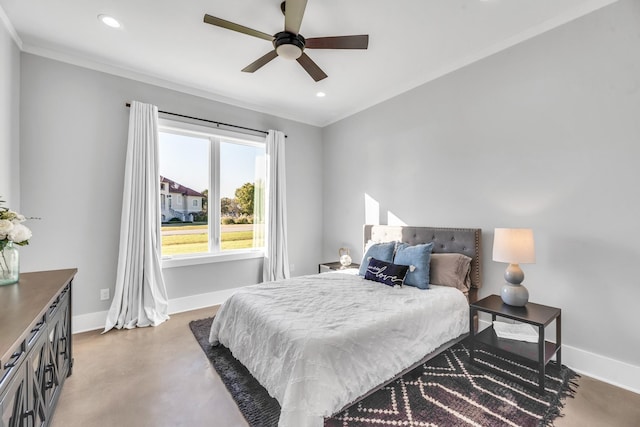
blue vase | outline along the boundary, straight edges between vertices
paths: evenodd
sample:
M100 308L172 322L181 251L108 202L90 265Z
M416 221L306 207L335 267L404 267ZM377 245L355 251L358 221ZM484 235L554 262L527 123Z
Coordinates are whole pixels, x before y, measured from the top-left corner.
M13 242L10 241L0 253L0 286L18 283L19 279L19 251L14 247Z

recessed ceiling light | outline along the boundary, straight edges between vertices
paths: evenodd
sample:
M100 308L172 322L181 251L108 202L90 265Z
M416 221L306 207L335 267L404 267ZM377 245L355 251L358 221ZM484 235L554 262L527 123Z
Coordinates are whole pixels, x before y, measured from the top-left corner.
M327 95L323 92L318 92L317 91L316 96L322 98L320 97L324 97Z
M118 20L117 20L111 16L103 14L99 14L101 15L98 15L98 19L104 24L112 28L120 28L121 25Z

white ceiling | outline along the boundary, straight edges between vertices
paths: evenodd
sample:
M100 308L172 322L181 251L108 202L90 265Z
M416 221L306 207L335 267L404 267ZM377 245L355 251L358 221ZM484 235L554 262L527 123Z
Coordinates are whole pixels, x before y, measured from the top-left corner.
M330 76L316 84L296 61L277 58L253 74L243 73L241 69L272 49L270 42L203 23L205 13L271 34L284 30L284 17L279 9L280 0L231 0L226 2L197 0L0 0L0 16L23 51L49 57L319 126L324 126L447 73L616 1L608 0L309 0L300 31L306 37L370 34L369 50L306 50L307 54ZM115 17L123 24L121 29L107 28L96 17L104 13ZM314 95L319 91L327 93L323 99Z

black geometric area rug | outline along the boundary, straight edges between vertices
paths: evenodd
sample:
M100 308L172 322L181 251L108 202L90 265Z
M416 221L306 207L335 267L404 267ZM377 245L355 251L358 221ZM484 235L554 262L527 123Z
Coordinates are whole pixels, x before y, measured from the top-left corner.
M575 395L577 374L565 366L558 368L555 362L549 362L546 371L545 394L540 394L511 380L470 364L467 344L463 341L331 418L325 420L325 427L345 427L404 426L408 427L495 426L529 427L550 425L560 413L564 398ZM220 376L250 426L255 427L277 427L280 410L279 404L231 354L224 346L211 347L208 342L209 331L213 317L190 322L190 327L196 339ZM497 355L482 346L476 345L476 363L487 366L537 386L537 372L534 363L530 364Z

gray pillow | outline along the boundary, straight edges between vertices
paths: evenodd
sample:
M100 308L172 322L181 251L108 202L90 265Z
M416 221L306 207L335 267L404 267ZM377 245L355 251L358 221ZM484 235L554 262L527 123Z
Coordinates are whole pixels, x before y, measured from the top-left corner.
M470 275L472 258L465 255L457 253L431 253L430 278L430 283L436 285L447 286L454 287L464 292L470 291L471 283Z

